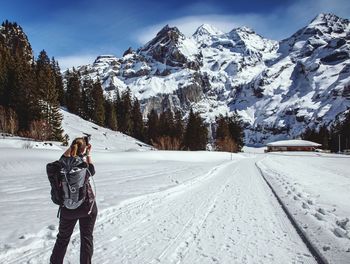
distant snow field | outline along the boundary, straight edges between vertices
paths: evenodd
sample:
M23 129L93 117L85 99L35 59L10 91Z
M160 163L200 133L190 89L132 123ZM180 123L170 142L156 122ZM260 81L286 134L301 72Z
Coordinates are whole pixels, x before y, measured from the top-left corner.
M244 148L244 153L236 154L221 152L193 152L159 151L120 133L101 128L63 111L64 117L63 125L71 140L84 132L92 134L93 158L97 172L94 178L99 212L94 234L95 247L93 262L101 264L108 263L283 263L317 263L286 216L260 173L268 180L311 242L329 263L347 263L350 258L350 195L349 156L318 153L263 153L263 149ZM48 263L58 229L57 208L50 200L50 189L45 170L46 164L59 158L65 148L54 142L50 144L31 142L32 147L23 146L27 139L2 137L0 141L0 209L2 213L0 220L0 263ZM65 263L79 263L79 231L77 226L67 250Z

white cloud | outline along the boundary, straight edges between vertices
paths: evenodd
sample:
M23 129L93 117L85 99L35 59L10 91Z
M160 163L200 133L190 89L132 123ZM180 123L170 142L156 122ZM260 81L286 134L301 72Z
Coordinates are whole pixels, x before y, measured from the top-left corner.
M57 60L62 71L66 70L66 69L83 65L90 64L96 59L97 55L93 54L76 54L78 55L73 55L67 56L57 57Z
M307 1L299 0L288 7L287 12L288 17L294 17L294 20L302 19L306 17L309 19L310 15L315 16L320 13L333 13L339 16L344 18L348 18L350 13L350 2L347 0L319 0Z
M168 20L143 28L136 33L134 38L138 43L142 45L154 38L159 30L166 25L178 27L181 32L187 36L192 35L199 26L205 23L213 26L224 32L228 32L234 28L240 26L248 26L263 36L269 38L279 40L288 37L302 27L307 25L313 18L320 13L333 13L344 18L348 18L350 11L350 2L347 0L319 0L307 1L299 0L284 8L272 9L271 13L267 14L250 13L242 14L222 15L214 14L191 16L181 17L176 19Z

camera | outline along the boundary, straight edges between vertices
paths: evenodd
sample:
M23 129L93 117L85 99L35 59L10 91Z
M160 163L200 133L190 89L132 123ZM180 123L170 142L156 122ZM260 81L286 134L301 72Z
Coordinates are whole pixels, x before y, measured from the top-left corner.
M86 145L89 145L89 143L91 139L91 134L84 133L85 136L83 137L85 141Z

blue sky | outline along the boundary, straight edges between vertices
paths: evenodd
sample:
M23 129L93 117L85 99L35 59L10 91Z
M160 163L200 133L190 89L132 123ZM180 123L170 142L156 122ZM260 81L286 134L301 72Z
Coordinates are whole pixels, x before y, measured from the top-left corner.
M210 24L225 32L239 26L248 26L264 37L279 40L289 36L302 27L306 25L318 14L322 12L330 12L345 18L349 18L350 12L350 1L346 0L247 0L243 1L227 0L206 1L180 0L175 1L135 0L114 1L110 0L59 0L55 1L41 0L11 0L1 4L0 15L1 20L15 21L21 25L28 36L36 56L42 48L58 60L62 68L90 63L100 54L113 54L120 56L130 46L135 49L152 39L159 30L165 25L176 26L186 35L191 35L197 27L204 23Z

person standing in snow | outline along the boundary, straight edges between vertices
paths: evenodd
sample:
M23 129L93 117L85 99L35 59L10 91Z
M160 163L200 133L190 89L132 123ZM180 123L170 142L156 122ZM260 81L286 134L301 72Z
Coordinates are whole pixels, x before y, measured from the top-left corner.
M62 264L70 239L77 221L79 221L81 246L80 249L80 264L86 264L91 263L91 259L93 254L93 231L97 215L97 207L95 201L95 197L88 179L91 176L95 175L95 169L91 157L91 146L88 141L88 138L76 138L73 142L68 150L64 153L60 159L60 162L66 163L73 162L79 159L83 162L85 162L84 166L87 168L85 177L87 186L85 199L80 206L75 209L67 209L64 205L60 207L59 234L58 233L55 245L50 258L50 264Z

